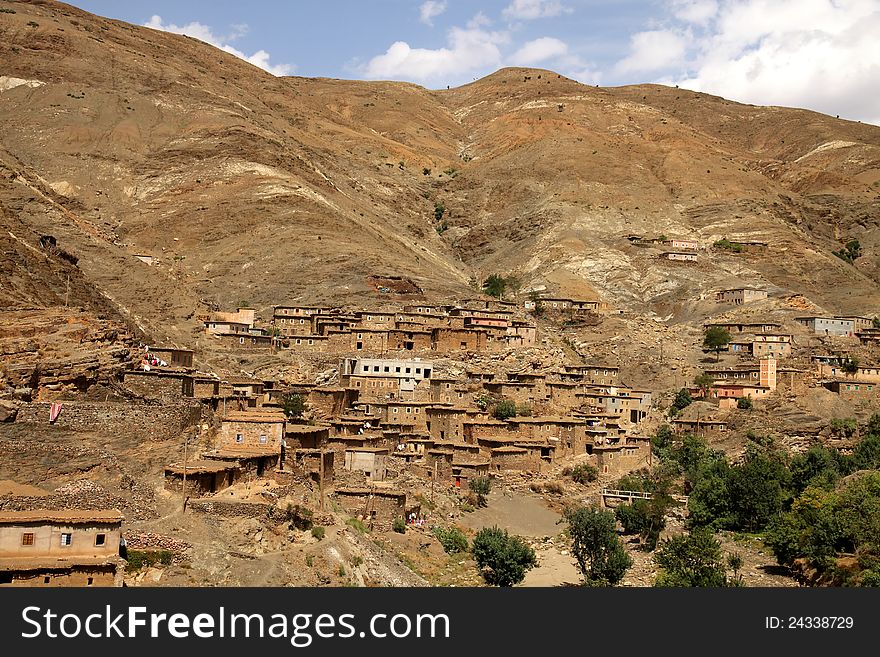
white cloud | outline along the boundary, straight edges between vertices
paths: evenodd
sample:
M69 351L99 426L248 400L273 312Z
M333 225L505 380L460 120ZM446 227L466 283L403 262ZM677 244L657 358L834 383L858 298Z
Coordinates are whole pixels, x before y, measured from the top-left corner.
M688 54L687 75L672 72L669 80L689 89L703 91L754 104L805 107L833 115L880 124L880 95L874 92L880 79L880 48L877 36L880 32L880 4L875 0L723 0L710 25L699 34Z
M688 23L692 23L700 25L704 25L716 15L718 11L718 2L715 0L672 0L671 4L674 15L679 19Z
M234 41L247 33L247 26L240 24L234 25L232 34L223 36L214 34L210 26L194 21L182 26L171 24L164 24L160 15L153 15L149 21L144 23L145 27L192 37L207 43L263 69L276 76L291 75L295 70L295 66L288 64L278 64L274 65L270 63L270 54L262 49L248 55L228 44L229 41Z
M560 57L566 55L568 51L568 47L566 43L558 39L550 37L543 37L527 42L508 58L510 63L517 66L532 66L544 61Z
M540 18L557 16L563 13L568 13L573 10L564 6L560 0L513 0L510 4L503 9L502 14L505 19L510 20L532 20Z
M501 46L508 42L510 36L505 32L494 32L483 28L484 21L471 21L467 28L454 27L449 30L446 47L436 49L412 48L407 42L399 41L392 44L385 53L374 57L364 66L361 72L367 79L400 79L421 81L456 81L470 71L497 68L502 61Z
M630 45L630 54L616 65L616 71L623 74L630 73L640 73L661 71L680 64L684 61L687 49L687 40L683 34L669 30L653 30L637 33L631 36Z
M420 21L430 26L433 26L433 19L445 12L447 8L447 0L428 0L420 6Z

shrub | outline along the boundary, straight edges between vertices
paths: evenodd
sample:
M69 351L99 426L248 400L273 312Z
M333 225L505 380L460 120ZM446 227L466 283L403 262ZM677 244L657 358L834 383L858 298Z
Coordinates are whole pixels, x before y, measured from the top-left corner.
M308 407L303 396L299 394L294 393L292 394L288 394L283 397L283 411L288 418L299 418L306 411Z
M740 244L736 244L732 243L728 240L725 237L713 243L713 246L717 249L723 250L727 250L736 253L740 253L744 251L744 247Z
M316 525L312 527L311 531L311 535L318 540L322 540L325 536L325 527Z
M158 564L165 565L171 565L175 554L169 550L128 550L126 557L127 559L126 572L133 572L145 567L151 567Z
M434 212L435 220L439 222L442 220L444 214L446 209L443 203L439 201L436 201L434 207Z
M527 571L538 564L534 550L524 542L521 537L508 535L508 531L494 527L480 529L473 541L472 550L475 560L487 584L503 587L513 586L523 580Z
M744 396L737 399L737 408L743 410L751 410L753 407L753 402L751 397Z
M347 524L360 533L363 534L367 533L369 530L365 524L360 520L355 518L351 518L347 520Z
M526 404L527 405L522 405L517 407L516 414L517 416L526 417L532 417L532 410L530 406Z
M697 529L687 535L681 534L664 540L654 558L661 570L656 579L655 586L666 587L728 587L725 567L722 557L720 544L708 529Z
M590 464L579 464L572 469L571 473L571 477L576 483L585 484L596 481L598 477L598 469L594 466Z
M291 525L295 528L304 531L313 528L313 511L306 507L299 505L295 505L288 503L286 510L287 518Z
M437 526L433 528L432 532L438 540L446 553L450 554L464 552L468 551L468 542L467 538L461 531L454 527L446 528Z
M575 557L586 586L612 586L621 581L626 571L632 564L632 559L626 552L617 534L615 527L615 517L612 512L592 507L582 507L575 509L566 509L564 518L568 524L568 533L572 541L572 553Z
M516 404L511 400L506 400L506 399L497 403L493 411L493 415L496 419L503 420L516 416L517 412Z
M487 477L470 478L468 484L471 492L473 492L476 497L476 506L481 508L487 506L487 497L491 489L491 480Z
M397 533L404 534L406 530L406 524L403 518L395 518L392 524L393 531Z
M690 405L693 401L689 391L687 388L682 388L676 395L671 406L672 412L673 415Z

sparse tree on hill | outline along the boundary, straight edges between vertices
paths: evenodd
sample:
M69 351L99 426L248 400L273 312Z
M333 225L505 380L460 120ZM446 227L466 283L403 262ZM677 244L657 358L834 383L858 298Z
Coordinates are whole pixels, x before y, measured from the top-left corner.
M489 477L479 477L475 478L469 479L468 484L470 489L475 496L476 506L480 508L488 506L487 496L489 495L491 488L491 481Z
M582 507L575 509L566 509L564 518L568 524L568 533L572 541L572 552L578 563L578 567L587 586L613 586L622 580L626 571L632 564L632 558L627 554L621 541L617 535L615 515L611 512L593 507Z
M716 363L719 359L720 351L730 343L731 339L730 333L722 327L718 326L712 326L705 329L703 344L705 348L716 352Z
M683 387L676 395L670 409L670 414L674 416L683 409L691 404L693 400L688 389Z
M283 397L283 406L282 406L284 414L290 419L300 418L307 409L308 407L303 396L296 393L288 394Z
M706 397L710 388L714 384L714 379L709 375L705 373L701 373L694 378L694 386L698 388L701 392L701 397Z
M502 587L510 587L522 581L527 571L537 565L536 553L521 537L509 535L507 531L496 527L481 529L474 538L471 550L475 560L486 582L491 585Z
M507 281L504 277L497 274L491 274L483 281L482 288L486 294L498 298L502 298L507 288Z

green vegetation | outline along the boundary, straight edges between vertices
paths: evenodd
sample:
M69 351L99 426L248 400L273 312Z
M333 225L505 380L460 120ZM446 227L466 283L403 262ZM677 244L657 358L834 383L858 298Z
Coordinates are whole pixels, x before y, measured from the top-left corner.
M282 408L285 415L290 419L300 418L308 408L305 399L302 395L295 393L287 394L283 397Z
M713 247L720 250L725 250L730 251L736 253L740 253L744 251L744 247L740 244L736 244L732 243L725 238L721 238L723 239L718 240L713 243Z
M446 528L437 526L433 528L432 532L444 549L446 553L451 554L465 552L468 550L468 542L467 538L461 531L454 527Z
M35 28L39 27L39 25L37 22L33 21L30 21L26 24L30 27Z
M482 284L482 289L486 294L500 299L504 297L505 292L509 289L514 290L518 288L520 283L516 277L512 276L505 277L498 274L493 273L486 278Z
M326 532L325 527L316 525L311 528L311 535L318 540L322 540L325 536Z
M469 479L468 483L470 491L476 496L476 505L479 509L488 505L487 497L491 489L491 480L487 477L479 477Z
M441 235L447 231L449 227L449 225L447 221L441 221L435 228L436 232L440 235Z
M313 511L307 507L288 503L286 509L287 520L293 528L303 531L312 529L313 525Z
M525 404L517 406L516 415L523 417L531 417L533 413L530 405Z
M862 256L861 246L859 241L856 238L847 242L842 249L833 252L834 255L850 264L854 264L855 260Z
M831 430L832 434L840 438L850 438L855 435L855 434L858 429L858 425L855 418L834 418L831 422Z
M527 571L537 565L535 552L520 537L508 535L508 531L493 527L481 529L476 535L472 545L473 556L486 582L491 585L505 587L513 586L523 580Z
M404 534L406 530L406 524L403 518L395 518L392 524L393 531L397 533Z
M655 581L655 586L662 587L724 587L733 585L727 578L725 565L722 555L720 544L708 529L694 529L690 534L680 534L663 541L654 558L660 570Z
M853 376L857 374L859 369L859 361L855 358L848 356L840 359L840 368L846 375Z
M16 11L11 9L5 8L0 8L0 13L14 14L17 12Z
M571 474L572 480L580 484L585 484L596 481L598 477L598 469L594 466L590 464L579 464L572 469Z
M626 571L632 564L632 558L627 554L621 541L616 534L614 513L593 507L581 507L576 509L569 508L565 511L564 518L568 524L568 533L572 542L572 553L576 559L585 584L589 586L613 586L621 581Z
M446 210L444 204L440 201L436 201L434 207L434 215L437 222L441 221Z
M533 302L534 306L532 313L535 317L539 317L543 316L545 311L542 300L538 292L533 290L534 291L529 292L529 299Z
M675 416L682 410L691 404L693 400L689 391L687 388L682 388L676 395L670 408L670 415Z
M622 504L615 509L614 515L621 524L625 534L638 534L644 549L651 551L655 549L661 533L666 525L666 516L669 510L676 502L672 495L672 490L675 471L667 467L658 467L644 474L636 474L631 481L621 480L620 485L633 485L637 488L627 488L623 490L640 490L651 493L651 498L635 500L629 504Z
M360 533L363 534L367 533L369 530L365 524L360 520L355 518L351 518L346 521L348 525Z
M751 397L745 396L737 398L737 408L743 410L751 410L753 407L753 402Z
M128 550L126 557L127 559L126 572L134 572L145 567L152 567L158 564L163 565L171 565L175 554L169 550Z
M496 404L492 415L499 420L505 420L517 415L517 408L515 402L508 399L504 399Z
M730 343L731 339L730 333L722 327L717 326L707 327L704 333L704 338L703 345L705 348L716 352L716 362L719 358L720 351Z
M695 377L694 382L694 386L698 388L701 392L702 396L705 397L708 395L709 388L713 385L714 379L709 375L705 373L701 373Z
M423 175L427 176L431 174L431 168L425 167L422 171Z

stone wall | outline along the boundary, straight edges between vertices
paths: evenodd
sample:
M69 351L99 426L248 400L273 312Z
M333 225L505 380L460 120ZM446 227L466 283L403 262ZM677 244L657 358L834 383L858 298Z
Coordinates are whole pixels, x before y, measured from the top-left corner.
M64 429L120 435L131 433L153 440L166 440L178 437L184 429L198 424L202 417L202 405L196 402L183 402L176 404L155 405L126 402L63 402L62 410L53 425ZM51 404L46 401L22 405L15 420L20 423L48 424Z
M229 501L209 498L192 500L187 505L192 511L225 517L238 517L261 518L267 519L275 515L274 509L272 505L260 503Z

